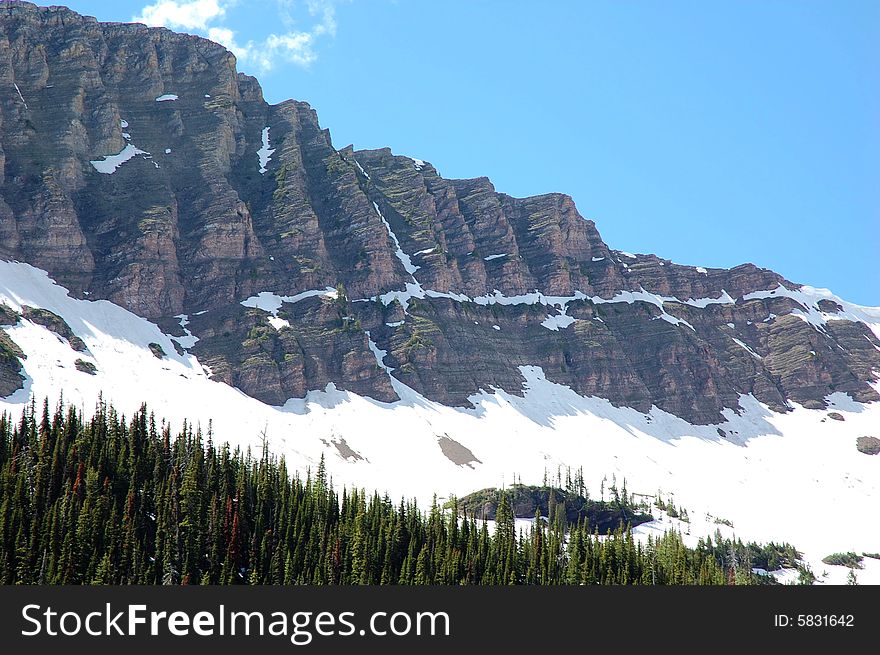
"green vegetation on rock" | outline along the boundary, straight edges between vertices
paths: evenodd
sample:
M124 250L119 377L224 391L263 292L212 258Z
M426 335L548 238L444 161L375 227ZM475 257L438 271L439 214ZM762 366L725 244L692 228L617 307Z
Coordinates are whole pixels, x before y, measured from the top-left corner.
M845 567L861 569L863 557L854 552L837 552L829 555L823 558L822 562L829 565L845 566Z
M488 488L468 495L458 500L459 510L464 514L478 519L495 519L502 497L506 498L516 518L533 518L537 514L552 521L560 520L566 525L584 523L589 531L596 530L603 535L626 526L634 527L654 519L650 514L636 511L627 500L616 494L614 500L607 502L590 498L573 492L547 486L541 487L515 484L506 489Z
M67 341L73 350L79 352L83 352L88 349L82 339L75 335L66 321L60 316L46 309L22 306L22 316L27 319L50 330Z
M6 305L1 303L0 304L0 325L13 325L17 324L20 318L20 314Z
M90 375L95 375L97 371L97 368L94 363L86 361L81 359L77 359L74 363L76 369L82 372L86 373Z

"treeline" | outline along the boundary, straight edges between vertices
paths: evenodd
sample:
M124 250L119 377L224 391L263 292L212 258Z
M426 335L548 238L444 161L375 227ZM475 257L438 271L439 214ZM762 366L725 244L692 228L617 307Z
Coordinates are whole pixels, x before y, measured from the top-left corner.
M352 489L335 490L328 481L323 462L304 478L289 472L284 460L271 457L266 446L259 457L214 444L210 435L186 423L175 437L164 420L160 425L144 406L129 420L102 402L90 419L61 403L53 412L45 402L40 412L32 404L17 421L5 413L0 419L0 584L447 584L721 584L761 582L750 570L748 546L728 541L689 549L675 532L640 545L625 525L603 536L586 521L564 527L564 521L536 520L530 530L519 533L509 501L503 495L497 508L494 532L485 523L433 505L424 511L415 504Z

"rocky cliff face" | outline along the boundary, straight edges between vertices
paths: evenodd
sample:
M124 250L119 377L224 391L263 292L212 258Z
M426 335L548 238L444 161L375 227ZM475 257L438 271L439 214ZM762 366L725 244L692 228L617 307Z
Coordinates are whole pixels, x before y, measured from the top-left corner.
M610 249L568 196L556 194L520 199L497 193L488 179L446 180L428 163L382 151L337 150L308 103L293 101L268 106L255 79L236 72L234 56L208 40L137 25L100 23L65 9L1 2L0 15L0 257L25 261L45 270L78 297L109 299L173 332L218 378L265 402L277 405L328 383L387 402L397 399L389 375L433 399L462 406L477 389L522 390L521 365L541 366L549 380L644 411L654 405L697 423L717 422L724 408L737 408L740 394L752 394L775 410L785 411L790 400L820 408L829 392L844 391L863 403L879 399L868 383L880 368L880 341L856 310L803 290L773 272L746 264L730 270L687 268L652 255L632 255ZM1 393L15 385L14 350L5 345Z

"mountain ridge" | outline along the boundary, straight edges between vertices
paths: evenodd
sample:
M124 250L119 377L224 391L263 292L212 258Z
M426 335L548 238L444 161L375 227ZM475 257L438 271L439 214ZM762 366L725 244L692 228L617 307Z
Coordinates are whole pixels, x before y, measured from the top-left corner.
M521 199L497 192L488 177L446 181L430 163L393 154L389 149L336 149L308 103L293 100L267 105L256 79L236 72L234 55L205 39L143 26L98 22L66 9L4 2L0 11L0 84L10 88L0 109L2 187L0 191L0 255L45 269L76 298L105 299L157 323L223 381L266 403L278 406L329 384L385 402L396 401L395 380L441 404L469 407L471 396L485 389L522 393L522 367L538 366L552 382L646 413L655 406L701 426L722 422L725 409L739 410L741 395L751 395L775 411L788 412L794 402L819 410L828 395L842 391L861 403L880 399L872 384L880 367L879 341L872 314L853 314L834 298L808 293L776 273L747 263L729 270L681 266L653 255L634 255L607 247L593 222L580 216L570 196L554 193Z

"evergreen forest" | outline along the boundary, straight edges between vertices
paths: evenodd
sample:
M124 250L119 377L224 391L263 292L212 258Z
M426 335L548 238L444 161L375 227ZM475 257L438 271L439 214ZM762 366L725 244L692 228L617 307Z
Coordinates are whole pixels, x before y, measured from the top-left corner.
M129 419L101 401L91 417L61 402L53 410L46 400L40 409L33 403L18 417L0 415L0 584L441 585L695 585L770 584L773 578L752 574L752 566L797 566L797 552L791 546L706 538L690 549L676 531L642 543L634 539L629 521L607 526L608 515L633 516L639 509L615 489L610 501L590 501L606 520L602 534L587 514L567 512L564 501L551 504L526 531L517 528L509 493L499 492L494 510L494 530L457 501L441 506L435 501L429 508L358 489L335 489L322 462L311 471L289 471L284 459L271 456L266 442L258 456L212 442L212 432L186 423L175 433L143 406ZM809 582L809 570L802 570L802 581ZM562 490L548 497L566 497Z

